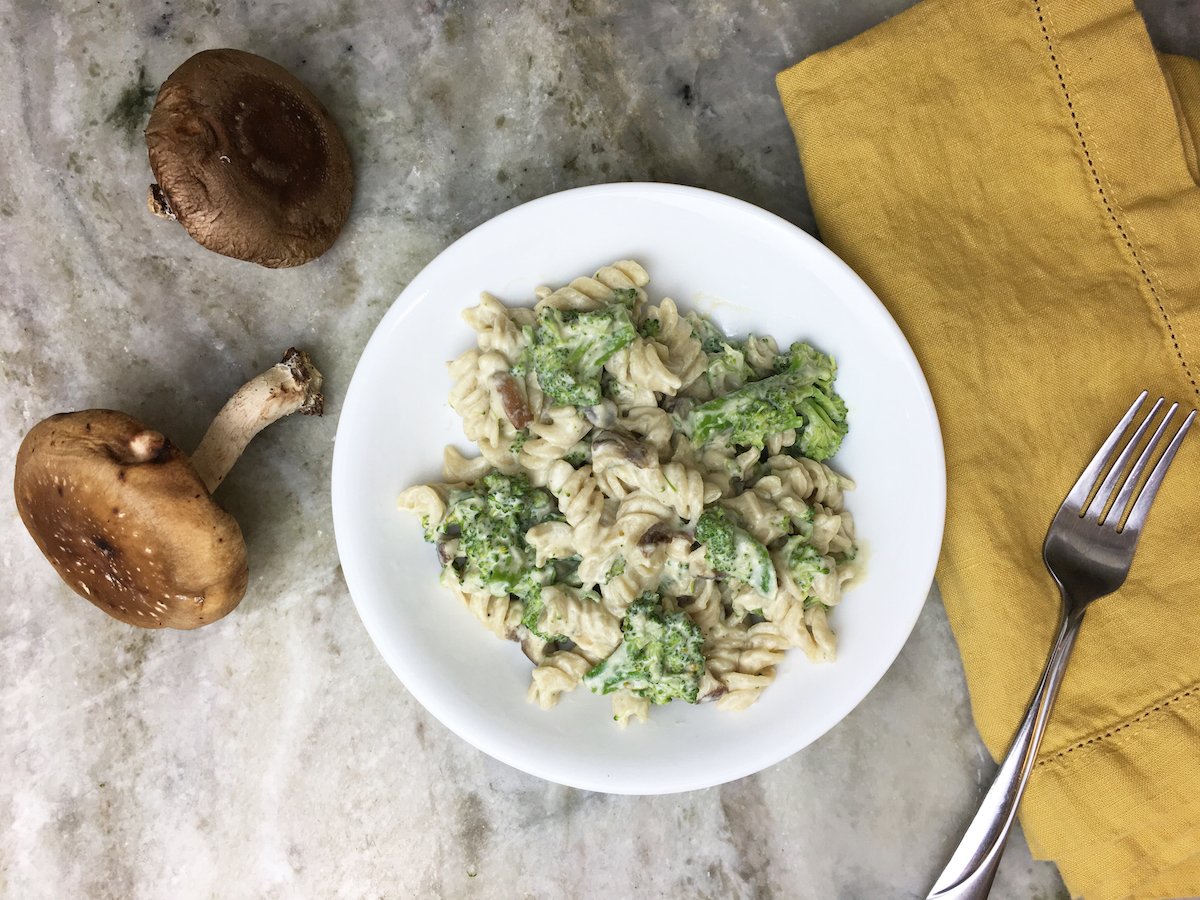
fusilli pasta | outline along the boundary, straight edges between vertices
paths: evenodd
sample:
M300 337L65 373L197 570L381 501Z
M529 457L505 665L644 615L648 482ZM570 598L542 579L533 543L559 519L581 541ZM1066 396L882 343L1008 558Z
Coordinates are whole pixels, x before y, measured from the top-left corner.
M557 289L537 288L532 307L509 306L488 292L464 314L477 343L450 363L450 401L478 458L447 446L443 461L445 482L413 486L400 494L397 506L418 516L443 565L442 582L493 635L518 641L533 664L528 700L548 709L581 683L612 698L612 716L619 725L646 720L651 703L714 701L719 710L745 710L761 696L791 648L813 661L833 660L837 642L828 617L857 571L854 522L843 501L854 483L821 461L835 451L845 430L814 440L810 421L786 405L790 372L828 371L804 384L804 398L825 390L826 418L845 407L832 391L833 362L805 344L782 351L771 336L730 339L705 317L680 311L671 299L649 303L645 268L623 259Z

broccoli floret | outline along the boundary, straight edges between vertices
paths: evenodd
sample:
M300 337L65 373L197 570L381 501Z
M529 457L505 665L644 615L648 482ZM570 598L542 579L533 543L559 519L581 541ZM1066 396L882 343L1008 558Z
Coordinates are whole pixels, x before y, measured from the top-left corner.
M641 323L638 327L639 334L644 338L653 338L658 336L661 330L661 323L658 319L648 318Z
M556 403L580 407L598 404L602 398L600 378L605 360L637 338L637 331L626 308L621 305L612 305L595 311L583 312L545 308L539 316L529 352L542 391Z
M524 346L527 348L510 367L510 374L515 378L525 378L532 370L532 362L530 349L536 344L536 328L532 325L523 325L521 329Z
M813 381L826 387L830 386L836 374L836 366L831 358L817 350L809 344L801 342L793 342L787 352L777 354L773 362L773 366L776 372L810 372L813 376Z
M591 443L585 440L581 440L566 452L564 453L562 458L570 464L573 468L578 469L591 460Z
M767 548L741 527L732 513L721 507L706 508L697 523L694 539L704 546L707 562L717 572L746 583L762 596L771 596L778 587L777 575Z
M845 403L831 389L837 369L832 359L805 344L793 344L783 371L760 381L752 382L736 390L693 408L682 425L695 444L704 445L722 437L733 445L762 448L769 436L791 429L800 429L797 443L798 451L812 459L823 460L835 454L848 428Z
M585 674L584 682L594 693L609 694L623 688L656 704L664 704L676 698L696 704L700 680L704 670L703 633L684 611L664 615L659 595L647 592L629 606L622 624L623 641L610 656Z
M513 594L523 597L535 592L537 587L553 580L555 570L551 564L540 567L534 565L535 554L525 540L525 534L532 525L558 517L557 503L551 493L539 488L531 488L523 475L508 476L494 470L472 486L451 492L447 514L439 529L441 534L458 532L458 558L452 562L460 572L464 583L496 595Z
M434 543L441 537L443 528L442 524L433 524L430 515L421 515L420 522L425 542Z
M636 288L619 288L614 290L614 302L630 310L632 310L636 304L638 296L638 292Z
M686 320L691 324L693 336L701 342L701 346L708 358L706 377L710 388L728 390L730 385L738 387L755 378L757 374L746 361L745 342L729 338L708 318L690 312Z
M786 560L791 576L799 589L806 592L811 588L814 578L818 575L824 575L830 572L822 554L801 536L789 538L782 548L781 555Z
M563 636L546 633L540 629L539 624L544 608L544 603L539 586L524 597L524 609L521 621L522 625L535 635L547 641L555 641L563 639Z
M723 352L723 348L728 344L727 336L708 318L692 312L687 314L686 319L691 324L693 336L699 340L705 353L710 354L717 354Z
M722 345L720 352L710 355L706 375L711 388L723 387L732 384L738 387L753 379L755 374L746 361L744 352L739 345L726 343Z
M805 421L794 447L803 455L815 460L827 459L836 453L848 429L846 405L838 394L819 392L799 403L798 409Z
M815 516L815 507L804 504L802 513L795 515L788 515L785 530L802 537L807 540L812 535Z

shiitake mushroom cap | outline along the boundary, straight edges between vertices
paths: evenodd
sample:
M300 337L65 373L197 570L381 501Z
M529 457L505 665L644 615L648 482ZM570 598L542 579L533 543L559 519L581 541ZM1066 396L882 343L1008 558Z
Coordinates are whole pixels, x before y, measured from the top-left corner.
M274 268L300 265L314 259L332 245L346 221L351 205L353 178L350 156L340 130L318 98L286 69L262 57L232 48L198 52L175 70L161 87L145 133L149 160L157 184L151 186L149 204L155 213L177 219L197 242L217 253Z

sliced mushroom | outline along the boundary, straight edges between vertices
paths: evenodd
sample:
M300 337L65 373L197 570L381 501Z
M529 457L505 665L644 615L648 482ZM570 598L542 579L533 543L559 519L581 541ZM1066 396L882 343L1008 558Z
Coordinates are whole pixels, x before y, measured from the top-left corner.
M631 435L615 430L606 430L596 433L592 443L592 454L597 469L607 468L615 460L628 462L639 468L645 468L657 462L657 453Z
M637 541L637 546L643 550L649 549L664 544L669 544L681 533L669 527L666 523L658 522L646 530Z
M156 181L149 190L148 205L157 215L178 220L197 242L218 253L270 267L298 266L317 257L332 245L349 214L353 182L351 162L343 136L322 104L299 80L274 62L240 50L222 49L198 52L175 70L161 87L145 133L150 165Z
M494 372L489 378L490 385L500 398L506 416L514 427L519 430L527 428L531 423L533 418L525 397L515 379L509 372Z
M436 543L436 552L439 563L444 567L450 563L458 557L459 541L457 537L447 536L443 535Z
M163 435L121 411L95 409L54 415L36 425L25 437L18 452L13 489L19 514L40 549L71 589L119 620L144 627L194 628L219 619L238 605L248 585L246 548L238 523L209 496L255 433L271 421L294 411L321 414L321 377L306 354L290 349L285 360L241 389L219 413L192 461Z
M594 426L600 428L610 428L616 423L618 412L615 404L612 400L604 399L598 404L583 408L583 416Z

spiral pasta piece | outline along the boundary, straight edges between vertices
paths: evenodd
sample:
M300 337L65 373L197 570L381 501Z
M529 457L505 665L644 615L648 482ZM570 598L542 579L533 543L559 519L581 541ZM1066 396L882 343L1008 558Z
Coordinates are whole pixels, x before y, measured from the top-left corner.
M833 552L832 546L836 541L839 546L839 552L846 552L852 544L843 530L842 515L831 511L818 503L813 508L812 530L809 542L823 554L827 555Z
M478 620L496 636L503 639L515 640L520 626L524 608L522 602L512 600L508 594L495 595L484 592L466 590L455 576L444 574L441 583L452 591L474 616ZM453 569L447 566L446 573L452 573Z
M440 526L446 516L446 491L444 485L420 484L408 488L401 492L397 499L397 507L417 515L427 533Z
M609 524L605 519L605 496L589 465L585 465L576 471L564 460L559 460L548 467L545 485L558 500L560 511L573 531L574 548L580 559L580 580L586 584L598 583L612 566L619 551L609 540L610 531Z
M722 600L719 590L713 580L703 579L698 581L696 592L685 606L677 597L676 604L687 612L690 618L695 622L707 639L712 639L717 633L723 617Z
M566 559L577 554L573 529L566 522L545 522L534 526L527 531L525 536L527 543L535 550L535 565L541 566L554 559Z
M710 492L700 472L679 462L659 463L656 453L648 452L644 445L633 445L615 435L610 438L597 437L593 445L593 469L606 494L620 498L635 490L641 490L673 510L682 519L694 522L699 516L706 502L717 495Z
M620 502L610 532L610 544L619 548L620 571L604 579L598 587L606 608L615 616L623 616L627 607L643 593L661 584L664 567L672 554L681 559L679 552L681 545L684 553L690 550L691 539L679 530L678 519L670 508L651 496L636 490Z
M823 565L827 572L815 576L809 589L809 597L817 601L826 607L835 606L841 602L841 583L836 562L830 557L823 557Z
M498 351L482 352L475 349L468 351L450 363L449 368L453 383L449 399L450 405L462 417L464 435L479 446L481 454L495 467L508 474L516 473L519 463L511 452L517 430L508 417L501 380L510 374L508 360Z
M443 451L443 472L445 479L449 482L468 483L477 481L489 472L492 468L490 462L483 457L468 458L452 445L448 445Z
M665 461L672 453L672 440L675 434L674 424L666 411L656 406L641 406L628 409L619 415L616 422L617 429L640 436L644 443L654 448L657 452L660 460Z
M587 593L555 586L542 587L543 611L539 620L539 629L545 633L563 635L576 644L576 652L593 663L607 658L622 640L621 621L609 612L596 596Z
M769 497L751 490L721 501L724 506L735 511L746 531L762 544L769 545L788 534L791 527L791 517Z
M676 396L682 384L681 380L668 366L669 350L659 342L638 337L612 355L604 364L605 369L621 383L668 396Z
M540 664L533 669L527 699L543 709L551 709L557 704L562 694L574 690L591 667L590 663L579 654L569 651L559 651L550 655Z
M764 336L758 337L750 335L743 346L743 350L745 361L754 371L757 378L765 378L775 373L775 361L779 354L777 342L771 336Z
M555 406L546 410L543 415L544 420L532 423L529 427L529 437L521 448L519 458L520 463L527 472L531 483L538 486L545 485L549 468L581 440L591 427L574 407Z
M716 488L720 496L726 498L736 495L750 482L759 462L759 452L752 448L738 454L732 446L717 443L704 448L699 455L698 466L704 474L706 483ZM691 449L690 441L684 438L680 441L681 446L687 441L686 446Z
M612 694L612 708L614 721L621 727L625 727L632 721L646 722L649 714L650 703L648 699L634 695L628 691L622 690Z
M775 456L779 455L784 449L789 448L795 445L797 438L797 432L793 429L789 429L770 435L766 439L765 448L768 454Z
M482 292L479 304L464 311L462 317L477 334L477 345L482 352L497 352L504 356L510 367L518 361L526 345L526 341L520 326L514 321L509 310L499 299L487 292Z
M823 604L816 604L809 607L805 612L805 618L818 649L816 660L821 661L828 661L835 658L837 649L837 641L836 636L828 624L828 610Z
M632 290L636 292L635 309L645 300L644 286L649 283L649 275L641 265L631 260L622 260L601 268L591 277L578 277L566 286L553 291L541 289L537 292L538 300L534 308L539 312L545 308L564 310L589 311L601 308L614 300L616 290Z
M733 670L722 675L720 679L727 689L726 693L716 701L717 708L724 711L744 710L758 700L762 693L776 678L776 666L783 661L789 645L787 640L772 623L764 622L752 626L747 630L739 648Z
M548 468L546 486L558 500L560 510L566 521L575 532L576 547L594 546L607 538L607 527L603 521L605 497L593 475L591 466L585 465L577 470L564 460L558 460Z
M691 323L679 315L676 304L671 299L663 299L657 307L648 307L645 318L659 322L655 340L666 349L665 367L679 380L679 389L687 387L706 371L708 360L700 341L694 337Z
M826 464L806 458L772 454L766 459L765 466L768 471L786 483L791 493L808 502L821 504L834 511L841 511L844 501L844 491L856 487L852 480L836 472Z
M453 383L449 399L450 405L463 419L464 432L469 440L475 440L478 435L487 432L490 426L486 419L491 409L491 394L484 378L493 372L507 370L508 363L500 354L493 354L487 361L485 370L484 353L477 349L471 349L462 354L449 364L449 372Z

